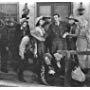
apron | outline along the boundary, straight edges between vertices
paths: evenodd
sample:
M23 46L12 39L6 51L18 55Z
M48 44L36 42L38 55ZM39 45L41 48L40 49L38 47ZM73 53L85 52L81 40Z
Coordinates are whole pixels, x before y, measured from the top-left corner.
M77 50L82 51L87 51L88 46L87 48L88 44L86 34L86 29L87 31L86 27L87 23L86 25L86 19L84 22L83 19L80 23L79 31L78 35L82 36L84 37L79 37L77 38L76 47L77 45ZM80 66L82 69L87 68L87 63L88 63L87 59L87 55L78 55L79 62Z
M88 33L87 34L87 43L88 43L87 47L87 51L90 51L90 32ZM87 67L90 68L90 55L87 55Z

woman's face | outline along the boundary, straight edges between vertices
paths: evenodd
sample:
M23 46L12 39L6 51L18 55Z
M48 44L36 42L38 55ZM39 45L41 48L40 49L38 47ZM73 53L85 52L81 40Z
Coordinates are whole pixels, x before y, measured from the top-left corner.
M46 22L44 20L40 20L39 23L41 26Z

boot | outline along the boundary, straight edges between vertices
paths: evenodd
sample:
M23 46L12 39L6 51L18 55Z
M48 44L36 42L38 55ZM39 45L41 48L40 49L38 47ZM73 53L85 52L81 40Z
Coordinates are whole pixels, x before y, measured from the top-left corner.
M23 82L27 82L24 80L23 71L19 69L18 72L18 80Z

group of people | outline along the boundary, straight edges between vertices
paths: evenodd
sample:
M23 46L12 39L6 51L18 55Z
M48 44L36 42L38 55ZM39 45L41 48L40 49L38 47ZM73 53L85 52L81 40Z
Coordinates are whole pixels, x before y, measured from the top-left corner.
M9 35L10 29L10 27L13 33L14 31L14 35L11 34L10 33L9 37L8 39L5 35L5 33L1 34L1 41L0 39L2 45L0 45L1 49L1 71L3 72L7 72L7 68L6 61L8 52L16 62L14 62L14 65L12 64L14 67L15 65L14 70L16 70L18 74L18 79L21 81L25 81L24 78L23 72L28 69L37 74L38 76L38 81L40 81L47 85L55 85L56 81L60 79L59 78L60 76L64 76L65 72L65 55L62 55L64 54L56 52L59 50L76 50L81 48L79 48L80 40L81 38L79 37L81 33L80 32L80 31L82 27L80 28L81 25L80 20L75 19L72 15L70 17L66 17L68 20L68 22L62 21L60 15L56 13L57 14L54 14L52 18L50 17L39 16L36 20L35 28L32 30L31 31L27 20L25 19L19 24L14 23L13 25L6 25L3 29L1 33L8 28L7 32ZM78 57L77 55L73 55L71 56L75 58L75 60L72 65L73 68L72 69L76 67L74 66L80 66L84 73L86 69L87 68L83 68L82 63L82 61L78 61ZM85 25L87 26L87 22L85 22L84 29L84 30L81 31L83 35L85 30ZM7 42L7 39L11 41L10 43L9 41ZM10 44L10 46L8 43L9 42ZM11 35L13 36L11 37L10 35ZM5 55L6 52L6 57Z

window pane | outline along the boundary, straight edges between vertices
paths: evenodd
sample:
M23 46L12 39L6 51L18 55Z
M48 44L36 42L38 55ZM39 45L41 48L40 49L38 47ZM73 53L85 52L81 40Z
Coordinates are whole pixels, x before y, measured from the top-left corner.
M51 16L51 6L40 6L39 9L40 10L39 15L42 16Z
M5 17L17 18L18 14L17 13L17 4L0 4L0 18L7 18ZM15 20L16 20L16 19L15 18Z

